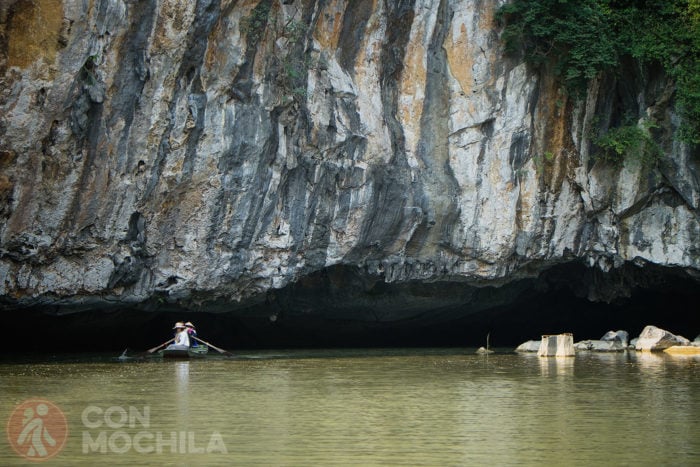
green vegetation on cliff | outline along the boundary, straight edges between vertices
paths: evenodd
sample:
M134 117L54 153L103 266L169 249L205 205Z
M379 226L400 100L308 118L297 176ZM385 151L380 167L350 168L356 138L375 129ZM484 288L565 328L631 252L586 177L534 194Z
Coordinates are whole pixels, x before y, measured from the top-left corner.
M700 0L515 0L499 9L498 18L504 26L503 35L507 50L511 52L523 51L527 62L536 66L550 64L571 94L582 95L588 82L602 72L614 73L621 70L623 61L631 58L644 65L660 65L675 82L676 90L675 97L682 119L681 136L686 142L700 143Z

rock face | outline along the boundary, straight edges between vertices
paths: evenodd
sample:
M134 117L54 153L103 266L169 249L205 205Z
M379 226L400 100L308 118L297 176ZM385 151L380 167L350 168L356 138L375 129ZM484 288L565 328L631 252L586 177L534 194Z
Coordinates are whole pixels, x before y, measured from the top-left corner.
M639 337L635 345L636 350L648 351L663 350L670 347L678 345L681 346L686 346L690 345L690 341L682 336L677 336L665 330L650 325L645 327Z
M125 0L11 0L0 7L0 300L6 309L51 304L77 309L149 303L202 309L213 302L242 307L268 299L270 293L332 267L353 267L366 282L376 283L461 282L472 287L500 285L536 275L554 265L574 260L606 272L626 265L661 265L696 275L700 272L700 188L697 153L675 137L678 125L670 82L657 71L630 67L625 77L602 77L591 85L586 98L579 102L562 93L551 73L535 73L517 58L505 57L493 14L503 1L219 0L137 2ZM660 127L652 135L665 153L664 164L650 170L630 161L619 168L594 160L593 134L617 123L624 114L654 117ZM627 295L635 283L611 286L593 281L585 292L592 301Z

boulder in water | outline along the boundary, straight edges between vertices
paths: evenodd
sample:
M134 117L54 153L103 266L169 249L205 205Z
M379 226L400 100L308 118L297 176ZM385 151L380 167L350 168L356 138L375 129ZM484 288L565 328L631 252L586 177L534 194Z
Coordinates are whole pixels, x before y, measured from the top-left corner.
M519 345L515 350L515 352L538 352L540 347L541 341L537 340L529 340Z
M644 328L635 345L635 350L648 351L663 350L670 347L678 345L683 346L688 346L691 342L684 337L675 335L670 332L654 326L649 325Z
M622 347L627 347L629 340L629 336L628 332L623 330L613 331L612 330L607 332L604 336L601 337L600 341L612 341L619 342Z
M619 340L599 340L585 340L574 344L575 351L611 352L624 351L627 347L627 341L623 342Z

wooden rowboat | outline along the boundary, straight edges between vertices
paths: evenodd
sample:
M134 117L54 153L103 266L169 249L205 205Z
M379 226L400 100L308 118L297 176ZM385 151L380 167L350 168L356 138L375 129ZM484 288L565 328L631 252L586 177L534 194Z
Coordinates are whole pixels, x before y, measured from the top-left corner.
M203 358L207 356L208 350L208 346L203 345L196 347L190 347L187 349L164 349L159 351L158 355L164 358L182 359L197 358Z

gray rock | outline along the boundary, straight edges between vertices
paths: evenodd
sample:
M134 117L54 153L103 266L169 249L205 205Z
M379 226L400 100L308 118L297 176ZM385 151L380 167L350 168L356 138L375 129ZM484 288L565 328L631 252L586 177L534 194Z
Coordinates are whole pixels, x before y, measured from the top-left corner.
M627 347L626 340L624 344L619 340L604 340L585 340L574 344L574 348L578 351L608 352L613 352L624 351Z
M616 331L608 331L605 335L601 337L600 341L612 341L619 342L623 348L628 346L629 336L629 332L622 330Z
M542 341L536 340L529 340L519 345L515 350L515 352L538 352L541 342Z
M650 351L661 350L677 345L689 345L690 341L684 337L675 335L670 332L654 326L650 325L644 328L639 337L635 345L636 350Z

